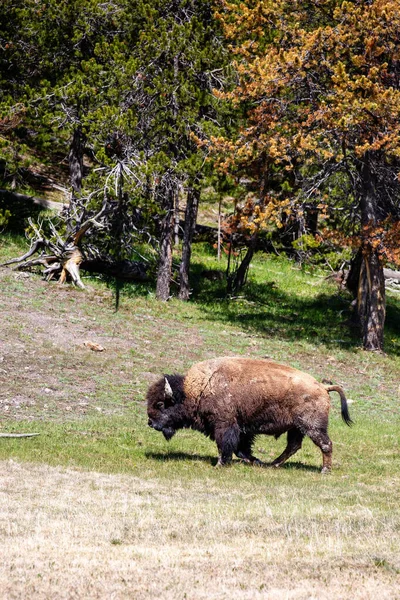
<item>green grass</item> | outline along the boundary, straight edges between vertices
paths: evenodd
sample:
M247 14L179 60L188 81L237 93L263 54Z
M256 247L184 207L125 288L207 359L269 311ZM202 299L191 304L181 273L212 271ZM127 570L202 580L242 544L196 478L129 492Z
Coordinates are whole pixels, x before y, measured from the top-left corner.
M294 489L306 487L309 475L315 481L319 481L322 461L320 452L307 437L304 441L302 449L280 470L246 466L236 459L227 469L214 469L217 459L216 444L199 433L189 430L179 431L170 442L166 442L161 434L147 427L147 420L144 405L130 407L129 414L122 416L94 416L62 423L37 421L23 424L24 432L38 432L42 435L35 438L1 440L0 459L12 458L25 461L46 462L53 465L74 466L87 470L102 471L109 473L128 473L139 476L145 471L149 476L183 479L190 481L196 480L204 476L238 485L243 481L261 484L290 478ZM400 418L394 418L390 426L385 422L373 421L353 410L351 415L357 423L350 429L338 418L339 407L334 405L331 417L330 432L334 445L334 467L326 485L334 487L344 479L359 484L363 483L371 490L381 488L384 479L398 478L400 470L400 455L398 451L400 436ZM273 460L285 447L285 435L277 441L272 437L260 436L255 440L254 453L267 462ZM12 432L21 431L21 422L11 422L2 427L2 431ZM381 497L382 503L393 502L395 498Z
M182 432L168 445L146 426L144 398L150 379L163 372L183 372L194 362L218 355L268 356L343 385L351 401L350 410L356 425L354 430L338 427L341 455L335 457L347 473L379 472L378 450L383 456L391 447L393 436L399 441L399 324L400 304L396 298L388 298L387 355L363 352L353 331L347 327L349 297L326 279L326 273L319 270L308 272L284 257L260 255L253 260L248 284L238 298L226 299L223 281L200 279L203 269L223 269L211 250L202 244L195 247L193 262L194 291L191 302L183 303L173 299L167 303L156 302L151 284L124 287L119 311L115 312L112 293L99 279L87 278L87 292L42 282L34 276L23 278L11 271L5 271L2 293L9 315L4 326L5 339L9 341L10 351L3 365L9 369L2 388L3 430L39 430L42 434L40 438L23 442L7 440L0 445L0 456L100 470L137 473L143 469L154 474L169 472L189 471L194 474L208 472L216 456L214 444L192 432ZM287 467L300 477L308 474L308 464L316 469L320 462L319 452L310 443ZM7 237L0 246L0 255L23 252L19 237ZM277 443L271 440L257 442L270 459L280 451L284 439ZM103 354L93 353L82 347L86 338L99 340L107 349ZM253 475L251 470L235 465L241 477L278 477L269 472ZM399 467L394 459L392 474ZM335 399L333 413L339 412Z

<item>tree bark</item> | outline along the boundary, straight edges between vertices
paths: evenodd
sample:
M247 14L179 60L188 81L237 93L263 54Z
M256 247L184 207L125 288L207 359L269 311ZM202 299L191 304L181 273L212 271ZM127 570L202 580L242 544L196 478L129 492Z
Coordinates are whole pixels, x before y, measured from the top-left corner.
M381 260L377 253L369 250L363 256L360 272L357 301L357 310L360 322L364 349L372 351L378 351L383 349L384 337L385 305L385 284Z
M219 262L221 260L221 256L222 234L222 197L220 197L218 208L218 219L217 240L217 258Z
M190 259L191 259L192 243L195 231L200 195L200 189L196 187L189 189L187 196L187 201L185 213L185 217L184 236L182 252L182 258L180 266L180 283L179 298L182 300L188 300L190 295L189 279Z
M174 244L175 248L178 248L179 244L179 239L180 217L180 209L179 196L179 192L177 191L175 195L174 210Z
M81 193L83 176L83 160L84 148L86 141L86 137L83 133L80 126L74 130L68 157L70 177L70 181L72 189L72 196L75 197Z
M71 143L68 157L70 178L70 182L72 190L70 203L66 210L66 217L67 234L69 234L73 231L74 225L71 218L75 211L76 200L79 196L82 190L83 170L83 161L84 149L86 141L86 136L84 135L80 126L78 126L74 131Z
M361 240L361 261L357 295L357 310L362 336L364 350L379 351L383 349L384 335L384 327L386 307L385 302L385 291L383 265L379 247L375 240L371 240L371 228L375 227L378 223L375 186L371 156L367 153L360 168L361 184L361 196L360 200L362 232Z
M351 293L354 299L356 299L358 295L358 291L360 275L361 265L363 261L362 251L360 247L357 252L351 261L350 265L349 272L346 278L346 287ZM359 321L357 324L359 325Z
M160 241L160 250L156 289L156 298L163 301L168 301L170 294L170 286L172 267L172 240L174 216L174 195L172 190L168 190L167 195L167 199L165 207L166 211L161 224Z

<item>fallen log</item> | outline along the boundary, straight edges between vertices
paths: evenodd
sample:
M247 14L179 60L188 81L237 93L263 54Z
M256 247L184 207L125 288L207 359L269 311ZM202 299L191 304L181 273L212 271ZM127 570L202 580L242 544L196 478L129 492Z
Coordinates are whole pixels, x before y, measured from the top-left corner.
M396 271L391 269L385 268L383 270L385 279L388 279L398 281L400 282L400 271Z
M41 434L37 433L0 433L0 438L22 438L39 436Z
M62 284L67 281L67 273L71 278L73 284L82 289L85 287L82 281L81 281L79 269L81 264L83 260L83 255L79 248L75 245L64 252L61 262L62 271L59 279L59 283Z
M33 233L30 249L21 256L11 259L0 266L11 266L15 269L26 270L33 268L41 268L43 276L47 281L56 278L62 284L69 280L78 287L85 289L80 274L81 269L90 273L97 273L112 277L124 282L133 282L144 281L148 279L148 265L144 262L125 260L114 260L110 255L102 255L95 246L90 246L90 241L83 245L83 239L91 228L101 229L110 232L113 227L112 217L117 209L116 203L109 199L105 193L100 210L95 214L87 210L84 201L91 199L75 200L75 204L69 205L68 214L63 214L63 219L67 218L67 233L65 237L59 231L51 219L46 219L47 229L51 229L49 235L41 222L37 223L28 215L28 222ZM18 202L25 206L30 203L42 208L50 208L59 212L66 206L61 204L7 190L0 190L0 210L2 206L2 200L12 202L13 206ZM22 219L15 219L22 224Z
M348 287L348 289L354 293L354 289L355 282L349 279L350 269L341 269L341 270L333 272L326 277L326 279L331 279L337 283L341 288ZM400 284L400 271L396 271L388 268L384 268L383 271L385 281L385 285L395 284L396 285Z
M65 283L67 271L74 284L81 288L85 288L79 275L79 271L83 270L89 273L95 273L116 278L124 282L143 282L149 280L148 267L143 262L126 260L114 261L105 258L89 259L82 259L80 252L74 254L71 250L71 253L66 255L63 264L55 257L51 255L42 255L41 257L28 261L26 259L33 254L29 252L23 257L13 259L0 265L1 266L7 266L16 265L14 268L21 271L29 269L36 266L44 266L43 275L46 280L51 280L54 276L59 277L59 283Z

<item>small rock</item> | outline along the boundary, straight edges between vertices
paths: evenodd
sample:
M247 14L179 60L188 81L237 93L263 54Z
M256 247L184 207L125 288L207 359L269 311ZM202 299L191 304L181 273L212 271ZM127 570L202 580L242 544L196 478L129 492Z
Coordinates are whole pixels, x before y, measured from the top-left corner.
M99 352L103 352L106 348L94 342L89 341L85 341L84 344L84 345L93 351Z

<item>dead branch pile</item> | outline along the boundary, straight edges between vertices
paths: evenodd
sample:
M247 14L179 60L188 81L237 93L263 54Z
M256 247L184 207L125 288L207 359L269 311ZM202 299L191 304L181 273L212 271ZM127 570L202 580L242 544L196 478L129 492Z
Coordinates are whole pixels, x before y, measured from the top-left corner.
M29 270L36 267L42 267L43 277L47 280L58 278L58 283L64 283L69 280L79 288L84 288L80 273L81 268L90 272L100 273L118 278L124 281L142 281L147 279L147 267L143 262L123 260L117 261L100 255L96 248L87 242L83 251L82 246L82 240L92 227L107 230L107 217L114 211L114 206L105 200L101 210L90 217L83 205L76 202L74 214L71 214L71 205L66 208L67 213L66 217L67 227L70 231L64 240L50 219L47 224L50 229L50 235L46 236L43 232L41 226L34 223L32 219L28 220L33 235L29 251L23 255L5 262L1 266L15 265L16 270Z

